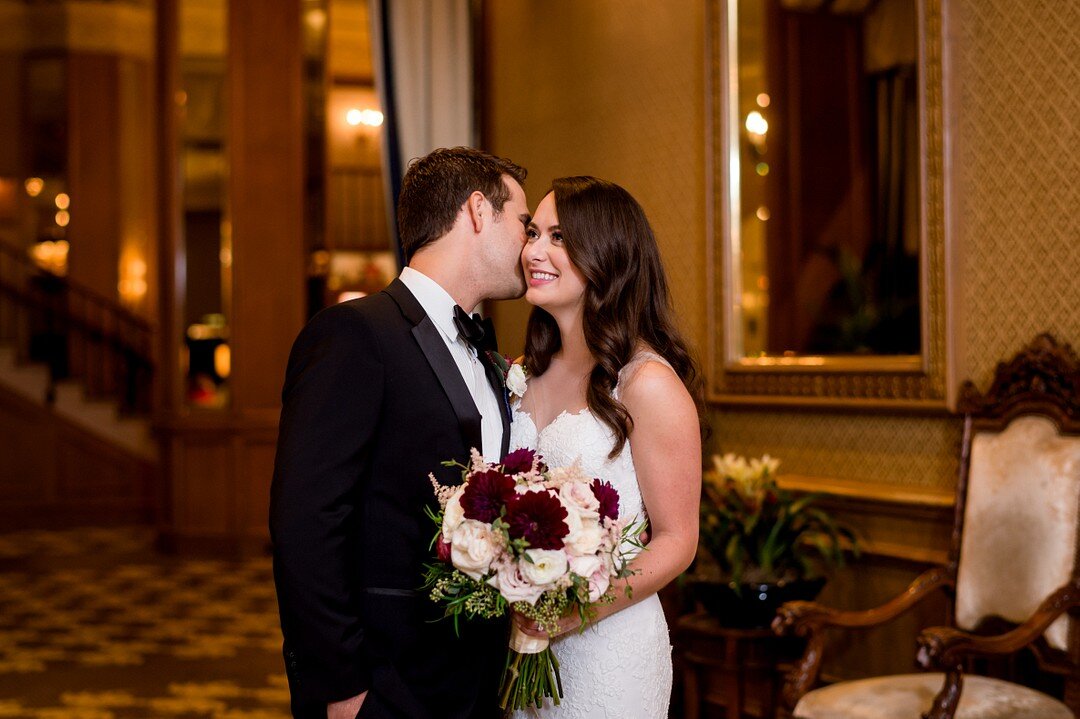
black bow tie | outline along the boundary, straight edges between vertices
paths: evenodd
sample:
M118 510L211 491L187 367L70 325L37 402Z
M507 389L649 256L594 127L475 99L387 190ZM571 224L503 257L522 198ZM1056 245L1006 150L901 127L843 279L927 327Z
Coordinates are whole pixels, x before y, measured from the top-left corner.
M470 315L459 306L455 304L454 311L454 322L462 338L469 344L476 349L477 353L482 356L487 352L495 349L495 341L493 327L490 320L481 318L479 314Z

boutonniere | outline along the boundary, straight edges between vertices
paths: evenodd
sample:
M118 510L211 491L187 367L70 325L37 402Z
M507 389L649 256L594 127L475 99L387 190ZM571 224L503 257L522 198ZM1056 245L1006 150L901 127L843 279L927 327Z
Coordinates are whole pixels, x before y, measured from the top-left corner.
M524 366L515 362L510 358L493 351L487 351L488 359L500 370L504 386L512 397L522 398L526 390L527 384L527 378Z

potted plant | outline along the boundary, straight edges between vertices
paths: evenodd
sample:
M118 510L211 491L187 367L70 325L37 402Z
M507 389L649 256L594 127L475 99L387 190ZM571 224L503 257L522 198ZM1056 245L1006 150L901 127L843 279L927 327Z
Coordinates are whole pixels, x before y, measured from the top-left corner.
M734 626L767 626L782 602L797 599L814 599L824 584L826 571L843 565L846 551L858 552L856 537L851 529L838 522L816 504L820 494L797 494L778 487L775 474L780 460L767 456L751 459L728 454L722 457L714 456L715 473L706 473L701 504L701 545L715 562L716 570L710 581L699 576L695 584L695 593L704 606L724 623Z

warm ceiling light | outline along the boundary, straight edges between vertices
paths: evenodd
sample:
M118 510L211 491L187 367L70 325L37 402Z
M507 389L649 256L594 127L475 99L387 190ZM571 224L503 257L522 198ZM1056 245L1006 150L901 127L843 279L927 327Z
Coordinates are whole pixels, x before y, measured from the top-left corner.
M55 204L58 209L63 210L67 210L70 205L70 197L65 193L61 193L56 196L55 200Z
M761 93L756 96L756 101L759 106L763 108L770 106L771 99L769 95L765 93Z
M62 210L55 213L55 221L57 225L61 227L65 227L69 224L70 220L70 214L66 211Z
M36 197L40 194L44 187L44 182L41 178L35 177L27 179L24 184L25 189L28 195L32 197Z

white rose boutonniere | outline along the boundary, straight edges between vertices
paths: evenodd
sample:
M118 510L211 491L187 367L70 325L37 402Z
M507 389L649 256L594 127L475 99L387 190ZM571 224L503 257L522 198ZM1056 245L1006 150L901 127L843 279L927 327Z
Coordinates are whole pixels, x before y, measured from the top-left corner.
M503 384L511 398L522 398L527 386L527 375L523 365L513 362L510 358L495 352L487 352L488 359L502 372Z
M523 365L514 363L510 365L509 369L506 376L506 386L511 395L520 399L525 394L527 383L526 376Z

